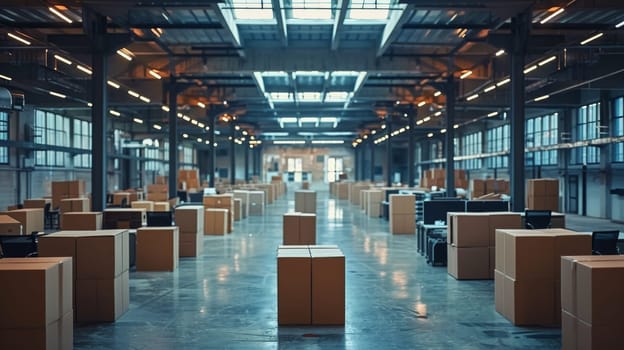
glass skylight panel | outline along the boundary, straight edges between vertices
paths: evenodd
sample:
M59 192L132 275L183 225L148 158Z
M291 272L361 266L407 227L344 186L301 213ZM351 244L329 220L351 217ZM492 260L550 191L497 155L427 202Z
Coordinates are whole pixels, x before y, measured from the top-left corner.
M292 0L292 18L299 19L308 19L312 20L319 19L326 19L324 20L332 19L332 13L331 8L332 0Z
M298 94L297 92L297 97L298 101L303 102L320 102L321 100L321 93L319 92L299 92Z
M236 19L249 20L271 20L274 18L273 15L272 4L270 0L231 0L233 11L234 16Z
M384 20L388 19L390 4L391 0L351 0L351 4L349 12L347 17L350 19L361 20Z
M339 76L347 76L345 77L354 76L359 76L360 72L358 71L334 71L333 73L332 71L332 76L336 77Z
M265 71L261 73L262 77L283 77L287 78L288 77L288 73L283 71Z
M349 95L349 93L348 92L340 91L330 91L332 92L327 92L325 99L326 102L342 102L346 101Z
M289 92L270 92L269 95L272 101L275 102L292 102L293 100L292 94Z
M295 71L295 76L323 76L327 73L324 72L318 71Z

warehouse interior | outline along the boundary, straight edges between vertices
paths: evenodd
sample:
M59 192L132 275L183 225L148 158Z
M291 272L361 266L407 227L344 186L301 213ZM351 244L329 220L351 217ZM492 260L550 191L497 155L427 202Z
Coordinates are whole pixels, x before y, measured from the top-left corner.
M126 301L110 322L80 322L80 313L74 315L73 336L56 348L355 348L372 347L495 348L610 348L613 344L594 341L595 332L623 332L624 319L614 316L602 325L564 307L550 322L521 322L523 313L511 315L495 304L494 249L499 243L490 220L490 238L469 248L489 248L490 274L466 281L450 268L453 231L449 209L430 223L422 223L421 209L425 201L451 197L457 205L494 208L495 204L469 204L479 198L504 202L514 224L497 228L520 229L527 225L526 210L550 210L548 228L579 232L624 231L624 40L624 5L618 0L227 0L79 1L2 0L0 8L0 200L2 211L41 206L41 230L25 216L20 234L42 231L38 248L49 246L45 238L75 222L63 214L77 212L99 213L100 228L135 229L132 217L106 218L106 210L147 205L143 212L169 212L163 220L176 223L179 244L193 244L193 258L180 256L163 272L148 271L123 260L114 268ZM285 326L278 318L279 275L275 257L294 258L284 246L291 212L314 213L314 240L295 243L314 262L314 245L332 245L332 257L342 259L342 323ZM426 243L437 234L444 223L444 267L437 266ZM556 282L555 299L564 296L558 255L548 283ZM94 274L73 256L74 278L94 280ZM109 234L125 242L136 241L139 258L140 232ZM299 209L306 191L314 192L313 209ZM495 262L501 278L522 282L516 272L505 271ZM198 224L187 233L177 219L185 215ZM197 214L179 212L189 203L204 207ZM563 326L590 337L567 339ZM3 323L0 309L0 334L17 326L9 321ZM46 342L53 318L42 323ZM58 310L58 324L65 322L64 313Z

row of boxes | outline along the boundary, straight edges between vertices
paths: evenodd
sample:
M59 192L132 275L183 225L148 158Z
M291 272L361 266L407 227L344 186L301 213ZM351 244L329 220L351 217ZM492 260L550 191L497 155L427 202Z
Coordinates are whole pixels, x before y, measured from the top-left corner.
M559 211L559 183L558 179L542 178L544 179L531 179L527 180L527 208L534 210L544 210Z
M198 169L178 169L178 189L184 190L197 189L200 187L199 178L199 173Z
M230 216L228 209L214 208L206 208L204 212L204 235L226 235L228 232L228 223Z
M200 256L203 250L204 220L204 214L206 210L203 206L195 205L197 206L187 206L177 207L175 210L175 222L179 229L179 257L195 257ZM225 223L221 226L225 227Z
M278 325L344 325L345 321L345 256L336 246L279 246L277 253L277 303Z
M51 198L36 198L34 199L25 199L23 203L23 208L45 208L45 205L49 203L51 204Z
M381 216L381 203L383 200L383 192L380 190L361 190L363 200L366 204L364 209L367 216L376 218Z
M354 205L358 205L358 207L361 203L361 191L364 190L371 188L370 184L366 183L356 183L351 186L350 198L351 202Z
M317 196L315 191L307 190L299 190L295 192L295 211L303 213L316 213L316 202Z
M457 279L494 279L496 229L519 229L523 227L520 213L500 212L466 213L447 213L448 230L447 241L447 267L449 275Z
M3 283L0 289L0 343L0 349L11 349L48 350L52 349L69 350L73 349L73 322L74 318L73 305L73 267L72 258L66 257L53 257L51 258L5 258L0 260L0 281L10 281L10 283Z
M15 219L8 215L0 215L0 235L23 235L22 225L19 221Z
M59 208L62 199L71 198L75 198L84 197L86 193L85 181L81 180L72 180L70 181L55 181L51 182L52 206L54 208Z
M142 208L148 211L162 212L166 212L170 211L170 203L167 201L162 201L158 202L154 201L134 201L130 203L131 208Z
M153 201L167 201L169 198L169 193L168 184L153 184L147 185L147 195L146 200Z
M226 193L228 194L211 195L203 197L203 204L205 208L222 209L227 210L226 214L227 218L226 224L227 233L231 233L233 230L234 212L234 198L232 193ZM208 215L206 212L206 216Z
M137 229L136 260L136 267L137 271L173 271L177 269L179 258L179 230L177 226L169 227L144 227Z
M471 195L472 199L482 197L488 194L509 194L509 181L504 179L471 179Z
M127 230L101 230L99 231L62 231L39 237L39 257L72 257L73 263L74 303L75 319L79 322L113 322L129 309L129 234Z
M415 195L391 194L389 197L389 226L391 234L415 234L416 219L415 212Z
M103 226L103 212L68 212L62 214L61 227L62 230L101 230Z
M515 325L546 325L561 324L561 256L574 255L590 255L592 246L591 235L562 229L528 230L504 230L498 229L496 233L496 244L495 301L496 310Z
M283 245L312 245L316 244L316 214L304 213L294 212L296 213L287 213L283 214Z
M25 235L29 235L33 232L39 232L44 230L44 209L38 208L27 208L23 209L12 210L0 213L0 215L6 215L21 223L22 227L21 234Z

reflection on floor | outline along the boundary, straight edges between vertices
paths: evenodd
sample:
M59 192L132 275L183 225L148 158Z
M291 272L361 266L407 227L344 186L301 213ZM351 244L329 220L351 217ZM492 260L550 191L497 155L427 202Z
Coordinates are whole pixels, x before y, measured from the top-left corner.
M294 211L293 190L268 208L265 216L248 218L235 224L235 232L225 237L206 236L204 240L205 249L202 258L183 258L177 271L170 273L132 272L130 282L131 303L129 312L115 323L78 326L75 331L75 349L255 349L296 348L403 349L425 348L438 349L525 349L529 348L560 349L560 330L556 328L526 328L514 327L494 310L494 281L456 281L446 273L446 267L430 267L416 251L416 241L413 235L389 235L387 221L365 217L359 209L348 202L329 199L327 192L318 192L317 240L319 244L338 244L347 258L346 323L345 327L278 327L276 320L276 248L281 241L283 212ZM572 219L568 226L573 228L578 219Z

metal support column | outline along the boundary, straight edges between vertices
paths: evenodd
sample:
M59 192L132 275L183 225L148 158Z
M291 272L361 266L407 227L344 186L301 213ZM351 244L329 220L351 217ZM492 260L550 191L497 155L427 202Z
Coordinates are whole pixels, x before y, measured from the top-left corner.
M215 122L216 114L215 107L212 105L206 110L208 132L207 133L207 137L209 141L208 167L207 165L209 187L214 188L215 186L215 159L216 155L215 138Z
M370 169L370 181L374 183L375 181L375 144L373 139L371 138L370 143L369 141L371 158Z
M388 187L392 186L392 174L393 170L392 153L392 112L386 118L386 134L388 137L386 141L386 184Z
M511 59L511 147L510 155L511 171L510 177L511 179L511 204L512 210L517 212L525 210L525 157L524 153L525 139L525 78L524 71L527 43L531 21L531 15L529 11L526 11L512 18L511 23L512 42Z
M249 144L245 144L243 145L244 149L244 176L243 178L245 182L248 182L249 180Z
M235 141L236 137L236 131L234 123L233 122L230 126L230 132L231 136L229 153L230 159L230 172L229 170L230 178L230 182L233 186L235 184L236 176L236 160L235 153L236 145Z
M259 146L257 145L255 146L254 146L251 157L252 157L252 175L257 175L258 173L258 163L257 154L259 151Z
M417 110L413 108L413 105L411 105L408 117L408 123L409 129L407 133L408 138L407 161L407 185L410 187L415 185L415 138L416 126Z
M177 196L177 175L179 163L178 142L177 108L177 98L178 90L175 77L171 76L169 84L168 97L169 108L168 121L169 126L168 139L169 144L168 165L169 166L168 177L169 197L173 198Z
M456 195L455 186L455 179L454 175L455 171L454 156L454 136L455 112L456 86L454 76L450 74L447 81L446 88L446 122L445 145L446 171L446 192L448 197L453 197ZM449 59L449 68L451 65L453 59Z
M360 159L359 161L360 153L357 146L356 148L352 148L354 156L354 159L355 181L360 181L359 168Z
M92 59L92 75L91 79L92 89L92 169L91 177L92 187L92 211L102 211L106 206L107 180L107 166L108 162L107 151L108 109L107 86L108 62L108 55L105 51L105 38L107 25L105 16L94 14L88 14L84 16L92 15L92 26L89 35L93 42Z

